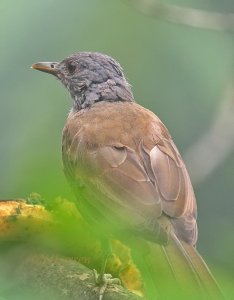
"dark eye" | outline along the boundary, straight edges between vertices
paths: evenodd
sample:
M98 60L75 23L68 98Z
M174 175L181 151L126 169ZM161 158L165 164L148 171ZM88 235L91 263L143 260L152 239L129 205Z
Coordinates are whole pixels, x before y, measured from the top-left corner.
M70 74L73 74L75 72L76 68L76 64L74 62L70 62L68 63L67 64L67 69Z

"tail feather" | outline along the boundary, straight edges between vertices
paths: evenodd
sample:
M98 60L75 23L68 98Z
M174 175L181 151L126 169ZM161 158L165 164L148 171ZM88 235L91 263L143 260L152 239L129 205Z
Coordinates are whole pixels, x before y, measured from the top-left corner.
M168 267L168 259L163 248L159 244L148 243L148 248L149 252L141 257L143 260L140 267L142 276L145 283L145 288L147 299L173 299L175 289L177 285L175 281L175 273L172 267ZM169 285L173 286L173 288L169 288L168 284ZM147 273L147 278L145 277Z
M195 248L185 243L186 242L181 242L182 245L185 250L190 258L191 261L195 270L198 275L200 282L201 282L206 294L207 295L211 296L211 299L224 299L224 295L223 295L219 286L209 269L208 267L198 252Z
M200 297L203 293L202 285L198 275L191 261L189 256L185 250L180 243L179 239L172 238L166 246L161 246L164 250L165 254L167 257L169 265L174 271L176 283L179 289L182 293L184 295L190 299L198 299L195 296L199 295Z
M180 241L176 236L172 236L168 244L164 246L144 240L143 239L135 245L135 252L135 257L136 263L142 275L142 278L145 284L145 289L148 300L153 300L160 299L164 300L179 299L179 300L186 299L196 299L203 300L212 299L216 300L224 298L216 282L204 261L198 253L196 249L192 246Z

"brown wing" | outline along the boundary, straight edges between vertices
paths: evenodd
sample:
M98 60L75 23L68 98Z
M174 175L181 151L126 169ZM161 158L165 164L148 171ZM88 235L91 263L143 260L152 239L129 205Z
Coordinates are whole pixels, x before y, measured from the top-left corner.
M196 204L194 195L190 180L183 162L177 150L166 129L157 117L151 113L144 111L145 117L145 123L142 121L142 108L136 107L136 112L132 121L136 120L136 124L132 135L134 135L134 143L128 139L124 140L125 136L117 135L116 130L111 133L111 138L116 135L118 143L113 140L110 145L106 145L96 139L103 139L110 134L111 129L100 122L104 118L98 117L99 122L91 125L98 130L92 132L91 143L83 138L89 134L83 134L81 130L77 131L69 127L65 128L63 146L63 157L65 172L69 180L76 184L82 180L87 185L92 189L102 193L105 197L101 206L111 212L118 212L119 216L126 213L126 217L131 216L138 221L138 214L146 220L152 217L159 218L163 213L169 217L174 227L177 236L190 243L195 244L197 235L196 224ZM143 136L137 119L139 110L140 109L141 124L153 124L144 133L148 136ZM124 118L117 123L125 127ZM89 123L84 123L87 125L80 127L89 128ZM115 115L120 116L119 111ZM90 122L94 122L93 116ZM121 132L125 133L123 128ZM99 205L94 203L91 205Z
M69 181L75 184L81 181L87 185L89 189L93 186L106 197L100 197L99 201L104 201L103 205L111 211L116 211L113 213L125 213L130 217L136 218L137 224L137 215L141 216L143 220L152 217L158 218L162 212L162 207L159 195L153 184L149 178L143 166L140 162L135 152L131 149L125 146L105 146L94 149L86 149L85 156L77 160L77 155L71 155L71 153L78 153L77 142L78 141L74 140L67 152L63 148L63 157L65 173ZM74 152L75 147L77 150Z
M174 226L175 231L178 236L187 242L194 245L197 239L197 226L196 222L197 212L196 202L193 190L187 170L177 149L172 140L161 139L151 150L147 150L141 143L140 150L143 159L144 165L151 180L159 192L162 203L163 211L165 214L171 217L171 221Z
M119 215L123 210L129 217L134 209L134 218L136 212L146 219L153 217L159 218L162 212L171 217L176 231L177 235L193 245L196 241L196 206L192 188L185 168L182 161L178 158L175 151L176 157L171 158L174 150L173 145L166 141L162 141L157 145L148 153L141 144L141 149L143 165L135 152L125 146L120 147L110 146L100 147L94 150L86 152L85 167L92 166L89 170L89 175L85 176L80 174L81 169L78 161L71 160L71 156L64 158L66 172L70 174L69 177L74 177L77 185L81 177L89 186L88 181L101 191L103 195L108 196L108 200L103 204L111 210L120 208ZM167 153L163 149L167 145Z

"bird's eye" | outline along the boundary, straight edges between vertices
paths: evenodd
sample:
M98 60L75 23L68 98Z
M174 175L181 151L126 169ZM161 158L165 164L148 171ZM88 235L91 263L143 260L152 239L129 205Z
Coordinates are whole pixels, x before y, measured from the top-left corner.
M73 74L75 72L76 68L76 64L72 62L68 62L70 63L67 63L67 69L70 74Z

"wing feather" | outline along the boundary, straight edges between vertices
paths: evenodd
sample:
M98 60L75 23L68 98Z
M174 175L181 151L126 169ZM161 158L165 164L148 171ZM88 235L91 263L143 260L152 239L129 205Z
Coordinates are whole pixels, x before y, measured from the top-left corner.
M134 214L140 214L146 220L152 217L159 218L163 214L167 215L171 221L178 237L195 245L197 235L196 218L196 203L192 186L187 171L178 151L166 129L156 118L155 123L159 124L156 131L152 129L152 132L147 132L147 136L136 136L136 142L132 143L113 142L109 145L96 143L90 144L84 138L81 127L78 131L73 128L65 127L63 137L63 160L65 173L69 181L75 185L80 182L87 186L95 187L97 191L105 196L102 205L114 210L125 210L130 212L134 211ZM161 129L162 135L160 139L158 134ZM101 136L105 136L104 131ZM91 204L95 207L95 202Z

